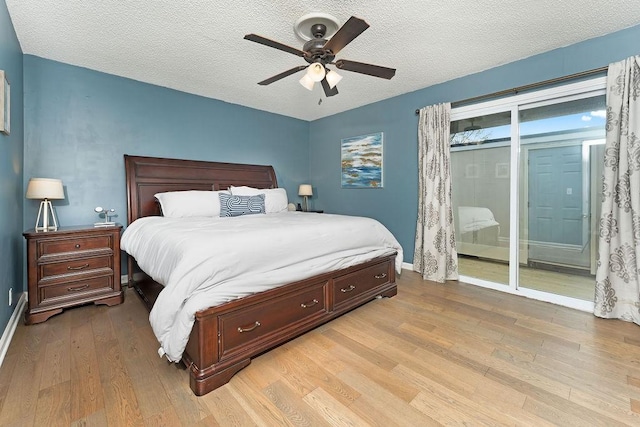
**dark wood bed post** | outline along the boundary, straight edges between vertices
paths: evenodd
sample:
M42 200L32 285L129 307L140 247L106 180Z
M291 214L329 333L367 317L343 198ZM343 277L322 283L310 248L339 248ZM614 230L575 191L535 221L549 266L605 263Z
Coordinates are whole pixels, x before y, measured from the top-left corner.
M197 396L203 395L227 383L235 373L250 364L251 358L306 332L380 296L391 297L397 294L395 279L395 252L346 269L329 272L235 300L197 312L195 321L182 360L190 373L190 387ZM217 190L243 185L259 188L277 188L276 174L271 166L251 165L158 158L124 155L128 204L128 225L140 217L161 215L154 196L158 192L193 190ZM150 310L163 286L147 278L134 280L135 259L128 257L128 280Z

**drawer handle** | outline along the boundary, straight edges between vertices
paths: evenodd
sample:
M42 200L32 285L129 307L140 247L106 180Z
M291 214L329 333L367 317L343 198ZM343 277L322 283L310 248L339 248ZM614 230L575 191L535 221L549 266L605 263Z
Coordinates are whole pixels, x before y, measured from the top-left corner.
M76 244L75 247L76 249L77 247L77 249L81 247L81 245L80 244Z
M77 292L85 289L89 287L89 284L86 284L81 286L75 287L69 287L66 289L70 292Z
M377 279L382 279L387 277L387 274L386 273L383 273L373 276Z
M257 321L251 326L246 328L240 327L237 328L237 329L239 333L248 332L252 331L258 327L262 325L261 324L259 321Z
M319 301L317 299L313 299L311 302L307 303L301 303L301 307L304 308L312 307L313 306L319 303Z
M89 264L87 263L80 266L74 267L69 266L68 265L67 270L81 270L86 268L89 267Z
M349 287L347 288L341 288L340 291L344 293L350 292L354 290L356 287L353 285L349 285Z

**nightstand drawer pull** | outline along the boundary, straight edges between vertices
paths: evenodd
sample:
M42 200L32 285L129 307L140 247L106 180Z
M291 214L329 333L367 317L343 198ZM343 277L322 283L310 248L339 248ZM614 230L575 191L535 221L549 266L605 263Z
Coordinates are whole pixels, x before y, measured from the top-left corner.
M89 286L89 284L85 284L85 285L74 287L68 287L67 290L71 292L76 292L81 291L88 288Z
M304 308L312 307L313 306L319 303L319 301L317 299L313 299L311 302L307 303L301 303L301 307Z
M86 268L89 267L89 264L87 263L80 266L75 267L67 266L67 270L71 270L72 271L77 270L81 270Z
M356 287L353 285L349 285L349 287L347 288L342 288L339 290L343 293L345 293L353 291Z
M80 244L76 244L75 247L77 249L78 249L82 246Z
M239 333L248 332L252 331L258 327L262 325L261 324L259 321L255 321L255 324L247 328L239 327L237 329Z
M373 276L377 279L382 279L387 277L387 274L386 273L383 273Z

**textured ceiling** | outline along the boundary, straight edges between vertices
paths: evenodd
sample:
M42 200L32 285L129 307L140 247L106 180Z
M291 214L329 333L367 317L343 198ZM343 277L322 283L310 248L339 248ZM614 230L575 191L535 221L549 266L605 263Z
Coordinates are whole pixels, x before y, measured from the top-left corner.
M596 1L592 0L445 0L331 0L317 1L261 0L238 1L228 0L5 0L24 53L246 106L306 120L313 120L574 43L613 32L640 23L640 8L637 0ZM346 59L397 68L397 73L391 81L345 71L336 96L326 99L319 84L310 92L297 83L303 72L285 78L268 86L258 86L257 82L304 63L303 59L288 53L244 40L244 34L255 33L301 49L304 42L294 34L293 25L298 18L310 12L323 12L335 16L342 24L352 15L366 20L371 26L337 55L337 59Z

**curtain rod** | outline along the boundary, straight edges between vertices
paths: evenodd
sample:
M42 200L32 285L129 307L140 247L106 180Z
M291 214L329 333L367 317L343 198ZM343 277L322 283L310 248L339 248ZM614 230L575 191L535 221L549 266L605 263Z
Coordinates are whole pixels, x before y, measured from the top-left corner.
M516 87L509 89L473 97L453 102L452 106L469 103L470 102L512 94L516 94L523 91L532 89L561 82L575 79L605 72L608 70L608 66L605 66L594 69L580 72L539 82ZM420 109L416 109L414 114L419 115Z

